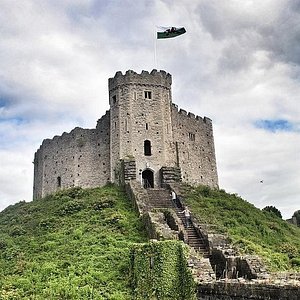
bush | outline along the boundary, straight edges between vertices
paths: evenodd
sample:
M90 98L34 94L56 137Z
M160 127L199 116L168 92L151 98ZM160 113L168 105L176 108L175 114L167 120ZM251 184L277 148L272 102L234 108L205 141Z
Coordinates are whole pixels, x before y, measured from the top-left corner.
M100 199L96 201L92 204L93 209L97 211L100 211L106 208L113 208L116 203L115 199L106 197L108 198L106 198Z
M26 234L26 232L21 226L15 225L14 227L13 225L9 233L11 237L12 235L12 237L15 236L20 236Z
M54 218L46 218L48 219L44 219L40 221L39 226L40 228L48 230L49 229L54 228L56 221L56 219Z
M6 249L7 245L7 242L3 240L0 240L0 250L2 250Z
M261 210L268 212L270 212L274 214L280 218L282 218L282 215L280 211L274 206L267 206L265 207Z
M75 187L73 188L72 188L66 191L65 192L66 195L74 199L77 198L81 198L85 195L85 191L80 187Z
M63 204L59 210L59 213L61 216L68 215L78 212L84 208L85 207L85 203L81 200L73 200L75 201L70 201Z
M289 243L284 243L280 248L280 252L283 253L287 254L290 259L294 258L298 256L299 252L296 246Z
M290 261L292 266L296 267L300 267L300 257L296 257L298 258L292 258Z
M201 195L205 197L209 197L211 194L211 188L208 186L201 186L199 189Z

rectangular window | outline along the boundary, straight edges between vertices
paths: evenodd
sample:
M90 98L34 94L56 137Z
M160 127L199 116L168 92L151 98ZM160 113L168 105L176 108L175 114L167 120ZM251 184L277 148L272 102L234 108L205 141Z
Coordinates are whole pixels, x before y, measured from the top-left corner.
M195 141L195 134L193 133L189 133L189 140L191 141Z
M112 105L115 105L116 103L116 101L117 99L115 94L112 98Z
M145 99L152 99L152 95L151 91L145 91L144 94Z

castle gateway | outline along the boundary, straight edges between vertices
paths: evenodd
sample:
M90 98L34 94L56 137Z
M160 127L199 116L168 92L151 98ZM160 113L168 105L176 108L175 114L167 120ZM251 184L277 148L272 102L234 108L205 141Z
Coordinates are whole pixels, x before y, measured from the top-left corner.
M170 74L163 71L154 70L150 73L144 70L140 75L130 70L124 75L118 71L114 77L109 79L109 98L110 110L98 120L96 128L92 129L75 128L69 133L64 133L51 139L45 139L35 154L34 161L34 179L33 198L37 199L61 189L79 186L84 188L102 186L109 182L118 183L123 183L129 180L137 180L146 188L160 187L171 182L180 181L193 185L202 184L217 188L218 182L212 125L211 120L206 117L202 118L178 108L172 101L171 90L172 79Z

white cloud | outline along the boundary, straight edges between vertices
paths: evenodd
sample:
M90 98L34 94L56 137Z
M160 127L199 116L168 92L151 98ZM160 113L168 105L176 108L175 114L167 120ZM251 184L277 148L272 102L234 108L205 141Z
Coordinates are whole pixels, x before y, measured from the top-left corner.
M48 1L13 1L3 0L0 5L0 26L1 30L0 51L0 151L1 156L0 185L1 208L22 199L31 200L33 168L31 162L35 151L44 138L50 138L76 126L93 127L108 107L107 79L120 70L132 69L138 72L155 68L164 69L173 75L173 101L181 107L196 114L209 116L214 122L219 175L221 187L239 194L260 207L275 204L287 219L298 208L300 190L299 177L299 132L271 132L256 128L254 124L259 120L286 120L299 129L300 108L297 102L300 93L299 80L299 50L300 28L298 23L300 10L298 2L293 0L243 1L231 0L224 2L216 0L186 1L157 0L132 2L128 1ZM179 38L157 42L157 67L154 60L155 25L186 26L187 33Z

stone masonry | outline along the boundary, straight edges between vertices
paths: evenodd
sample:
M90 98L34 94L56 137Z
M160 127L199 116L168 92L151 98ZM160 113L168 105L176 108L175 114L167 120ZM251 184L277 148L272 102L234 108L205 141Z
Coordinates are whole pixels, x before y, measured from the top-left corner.
M93 187L102 186L109 182L119 183L124 176L122 172L122 161L132 161L129 175L124 180L136 180L146 187L161 187L163 183L172 180L182 181L192 185L203 184L213 187L218 187L218 182L212 125L211 120L206 117L202 118L178 108L172 101L171 87L172 81L172 76L164 71L154 70L150 72L144 71L140 74L130 70L123 74L118 71L114 77L109 79L109 96L110 110L98 120L96 128L92 129L75 128L69 133L64 133L60 136L45 140L35 154L34 161L34 181L33 198L37 199L60 189L76 186L85 187ZM173 170L173 174L169 178L165 178L166 170Z

